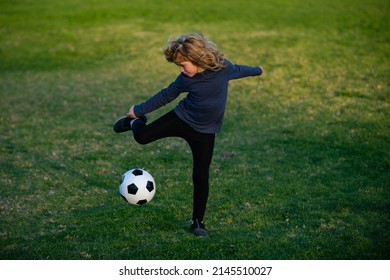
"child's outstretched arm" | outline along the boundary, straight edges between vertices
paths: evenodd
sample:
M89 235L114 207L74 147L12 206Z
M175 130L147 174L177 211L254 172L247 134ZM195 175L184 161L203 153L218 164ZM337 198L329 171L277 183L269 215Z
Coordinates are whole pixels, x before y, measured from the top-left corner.
M134 118L140 117L157 109L167 104L177 98L183 90L181 85L182 75L178 75L180 76L166 88L163 89L156 93L156 94L145 101L139 104L132 105L128 111L127 116Z
M244 65L233 64L229 61L226 60L226 64L228 65L229 71L229 80L238 79L251 76L259 76L263 74L263 68L259 66L254 66L256 67Z

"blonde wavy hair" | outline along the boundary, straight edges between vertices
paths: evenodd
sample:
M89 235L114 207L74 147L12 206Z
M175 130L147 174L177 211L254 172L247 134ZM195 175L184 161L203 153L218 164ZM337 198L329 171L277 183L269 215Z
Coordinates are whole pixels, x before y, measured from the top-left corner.
M189 61L195 65L202 68L206 70L218 71L226 67L224 63L224 58L223 54L219 51L215 43L207 39L200 33L195 33L193 34L184 34L177 38L169 41L167 45L164 50L164 55L168 62L179 63L185 61Z

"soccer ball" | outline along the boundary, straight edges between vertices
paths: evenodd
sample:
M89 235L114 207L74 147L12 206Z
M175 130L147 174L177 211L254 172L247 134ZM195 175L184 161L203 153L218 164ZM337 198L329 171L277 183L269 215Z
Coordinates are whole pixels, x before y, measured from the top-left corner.
M119 191L121 195L128 203L136 205L142 205L147 203L152 200L155 194L156 188L154 178L146 171L142 169L132 169L123 174L119 188Z

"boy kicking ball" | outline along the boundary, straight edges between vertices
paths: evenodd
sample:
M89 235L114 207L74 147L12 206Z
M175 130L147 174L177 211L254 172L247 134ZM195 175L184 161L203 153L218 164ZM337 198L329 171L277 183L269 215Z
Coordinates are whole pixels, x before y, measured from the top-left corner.
M203 222L205 214L209 190L209 170L213 153L216 133L221 131L228 92L228 81L251 76L260 76L264 70L258 66L235 65L225 58L213 42L207 39L201 34L185 34L169 42L164 51L164 55L168 62L174 63L180 68L180 73L172 83L142 103L131 106L126 116L118 119L114 125L114 131L120 133L132 130L135 141L141 144L147 144L166 137L180 137L188 143L192 151L193 163L192 177L193 183L193 205L192 222L190 228L192 233L196 236L207 236L208 232ZM189 93L178 104L174 109L148 125L146 114L158 109L177 98L182 93Z

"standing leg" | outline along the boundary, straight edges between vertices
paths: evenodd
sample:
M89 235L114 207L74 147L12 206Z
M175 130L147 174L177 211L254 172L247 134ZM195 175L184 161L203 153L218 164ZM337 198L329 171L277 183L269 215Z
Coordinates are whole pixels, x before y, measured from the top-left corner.
M187 140L191 148L193 157L193 175L194 194L193 198L194 202L193 216L193 220L203 221L207 203L209 190L209 171L213 153L215 140L215 134L201 134L197 137L193 137Z

